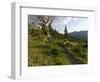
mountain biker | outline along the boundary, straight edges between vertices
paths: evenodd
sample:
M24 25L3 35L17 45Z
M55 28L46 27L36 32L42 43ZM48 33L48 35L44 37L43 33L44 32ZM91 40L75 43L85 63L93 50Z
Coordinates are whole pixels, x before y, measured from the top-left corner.
M68 40L66 39L64 39L64 43L63 43L65 48L68 47Z

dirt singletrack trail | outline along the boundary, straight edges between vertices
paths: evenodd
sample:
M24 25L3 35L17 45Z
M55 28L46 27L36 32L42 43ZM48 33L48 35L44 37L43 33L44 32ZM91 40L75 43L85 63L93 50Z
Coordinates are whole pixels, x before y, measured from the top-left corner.
M69 51L68 48L65 48L63 47L64 52L68 58L72 65L73 64L85 64L79 60L80 59L75 58L74 54Z

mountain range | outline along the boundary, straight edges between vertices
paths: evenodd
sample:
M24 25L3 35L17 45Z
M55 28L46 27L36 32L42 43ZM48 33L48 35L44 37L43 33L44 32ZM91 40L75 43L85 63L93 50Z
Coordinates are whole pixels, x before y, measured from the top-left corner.
M87 40L88 36L88 31L73 31L75 32L68 33L68 36L72 38L78 39Z

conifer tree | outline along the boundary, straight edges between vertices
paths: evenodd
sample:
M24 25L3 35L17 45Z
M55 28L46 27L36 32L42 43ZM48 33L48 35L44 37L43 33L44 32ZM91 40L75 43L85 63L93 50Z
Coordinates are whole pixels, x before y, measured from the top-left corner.
M64 34L66 38L68 36L67 27L65 24Z

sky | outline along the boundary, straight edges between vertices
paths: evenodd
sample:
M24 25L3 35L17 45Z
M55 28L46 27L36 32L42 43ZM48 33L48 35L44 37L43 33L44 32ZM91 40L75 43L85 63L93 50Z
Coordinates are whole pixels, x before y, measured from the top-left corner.
M58 32L63 34L64 33L65 25L67 28L68 33L76 31L81 31L88 30L88 18L86 17L73 17L69 16L71 17L65 16L55 16L55 18L52 23L52 28L57 30ZM36 18L37 17L33 15L29 15L28 20L29 24L31 22L35 22Z

